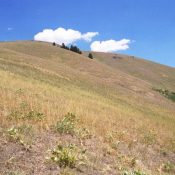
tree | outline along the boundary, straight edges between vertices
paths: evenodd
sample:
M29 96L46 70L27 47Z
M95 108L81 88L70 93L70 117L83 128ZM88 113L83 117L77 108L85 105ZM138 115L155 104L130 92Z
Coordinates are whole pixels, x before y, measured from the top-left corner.
M64 43L62 43L61 48L65 48L66 47Z
M68 48L63 42L62 45L60 47L64 49L69 50L69 46Z
M81 50L76 46L72 45L69 47L71 48L67 47L63 42L62 45L60 47L64 49L72 51L77 53L82 54Z
M93 57L92 53L89 53L88 57L91 59L93 59Z
M71 45L70 48L70 50L77 53L82 54L81 50L76 46Z

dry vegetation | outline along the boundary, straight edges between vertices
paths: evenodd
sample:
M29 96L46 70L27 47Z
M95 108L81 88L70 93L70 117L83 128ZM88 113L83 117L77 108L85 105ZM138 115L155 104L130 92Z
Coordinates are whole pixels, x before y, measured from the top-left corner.
M112 54L93 53L94 59L92 60L86 57L86 52L83 56L51 45L53 44L28 41L18 42L0 43L0 137L0 174L94 174L103 174L140 175L147 174L151 175L160 174L170 175L175 173L174 165L175 161L175 103L153 90L153 88L166 88L171 91L175 91L175 69L131 57L120 55L121 59L114 59ZM76 121L64 119L69 112L77 119ZM58 146L57 153L53 153L58 157L53 157L52 152ZM80 159L79 152L83 153L83 159ZM78 152L74 151L75 146ZM76 145L72 148L70 145Z

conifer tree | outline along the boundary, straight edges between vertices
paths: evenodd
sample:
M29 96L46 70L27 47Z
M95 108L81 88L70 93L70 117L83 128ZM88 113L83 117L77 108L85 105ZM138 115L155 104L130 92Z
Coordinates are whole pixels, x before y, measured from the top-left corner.
M92 53L89 53L88 57L91 59L93 59L93 57Z

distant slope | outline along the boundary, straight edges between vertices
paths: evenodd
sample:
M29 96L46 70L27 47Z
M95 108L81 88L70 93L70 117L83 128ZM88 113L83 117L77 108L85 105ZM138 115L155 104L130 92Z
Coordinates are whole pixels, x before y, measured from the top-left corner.
M170 67L156 63L142 59L132 56L123 55L119 54L101 53L96 53L94 52L93 54L95 58L107 65L115 69L120 70L124 72L129 74L146 81L152 84L153 86L161 88L166 88L175 91L175 68Z

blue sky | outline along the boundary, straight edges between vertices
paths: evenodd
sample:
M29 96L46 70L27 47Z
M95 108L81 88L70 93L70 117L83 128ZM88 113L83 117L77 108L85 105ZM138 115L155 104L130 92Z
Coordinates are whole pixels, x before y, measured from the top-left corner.
M175 0L73 0L0 0L0 41L23 40L29 40L33 39L35 34L44 30L42 29L52 29L54 30L60 27L67 29L71 29L79 31L83 34L89 32L99 32L99 35L93 37L91 42L88 42L80 40L75 43L83 50L90 50L91 43L95 41L101 41L114 40L118 41L124 39L128 39L132 42L129 45L129 49L117 51L121 53L133 55L144 58L175 67L175 56L174 52L175 48Z

